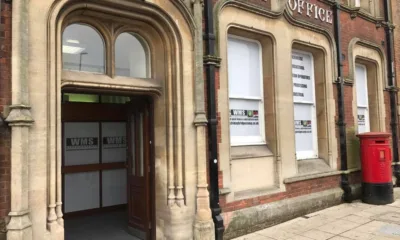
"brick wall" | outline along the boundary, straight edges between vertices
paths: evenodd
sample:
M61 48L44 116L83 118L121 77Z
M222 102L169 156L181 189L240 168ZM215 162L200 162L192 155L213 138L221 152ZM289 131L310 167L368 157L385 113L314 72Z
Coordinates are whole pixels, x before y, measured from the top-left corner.
M5 3L4 0L1 0L0 34L0 112L2 112L5 106L10 105L11 101L11 3ZM5 224L8 219L8 214L10 210L10 167L11 163L10 158L10 146L11 148L10 140L11 140L9 127L4 126L0 126L0 239L5 239Z
M287 184L286 185L287 192L278 193L227 203L225 196L221 196L220 200L220 204L224 212L229 212L257 205L313 193L337 187L340 187L340 176L332 176L328 177ZM343 68L343 77L349 78L349 68L348 49L350 41L354 38L359 38L375 44L384 46L385 38L385 32L383 27L379 27L374 23L359 17L352 18L348 12L341 12L342 55L344 55ZM347 129L355 126L355 119L353 115L353 108L352 104L354 96L353 93L353 86L349 85L344 85L345 119ZM303 14L303 16L295 12L294 17L305 21L309 21L322 27L329 31L333 31L333 24L329 24L315 19L311 19ZM390 132L390 107L389 103L388 92L385 92L386 116L385 123L387 128ZM349 177L351 184L356 184L361 182L360 173L352 173ZM337 95L337 87L333 85L333 94L336 101L336 114L335 119L337 120L338 116ZM338 169L340 169L339 134L338 128L336 125L336 134L338 141ZM309 0L313 3L328 10L330 7L317 0ZM219 173L219 186L223 188L222 177L223 173ZM400 51L400 39L398 36L397 41L397 47ZM219 124L218 142L221 142L220 135L220 126ZM255 4L258 1L250 1ZM217 73L216 80L220 74ZM220 117L218 114L218 119L220 122ZM216 88L219 89L218 83ZM261 3L259 7L263 7Z
M337 187L339 187L340 181L340 176L332 176L328 177L309 180L288 184L286 184L286 191L274 194L247 199L226 203L225 197L221 197L220 203L222 207L223 212L227 212L239 210L245 208L268 203L285 199L313 193L318 192Z
M394 30L394 57L396 76L396 84L398 88L400 85L400 77L398 77L398 74L400 74L400 30L399 26L400 22L400 2L398 1L391 1L392 11L392 19L393 23L397 26ZM385 96L385 101L389 102L389 96L388 92ZM390 110L386 111L386 115L390 117ZM399 95L397 95L397 99L399 99ZM399 150L399 155L400 153L400 148ZM397 113L400 114L400 112Z

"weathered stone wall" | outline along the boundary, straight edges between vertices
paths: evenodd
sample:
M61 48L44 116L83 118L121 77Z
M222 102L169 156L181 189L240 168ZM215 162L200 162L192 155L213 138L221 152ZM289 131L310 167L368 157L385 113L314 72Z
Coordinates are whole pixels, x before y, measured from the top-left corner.
M0 18L0 112L3 112L5 107L11 103L11 4L0 0L1 7ZM10 157L10 130L2 120L0 120L0 240L6 239L6 225L8 221L8 214L10 210L10 166L11 162Z

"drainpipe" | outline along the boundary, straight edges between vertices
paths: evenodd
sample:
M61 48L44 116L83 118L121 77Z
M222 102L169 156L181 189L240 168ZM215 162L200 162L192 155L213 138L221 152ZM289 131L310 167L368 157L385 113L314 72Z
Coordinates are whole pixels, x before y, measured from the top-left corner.
M218 167L218 149L217 128L216 105L215 68L217 63L215 55L215 40L213 16L213 0L204 0L204 7L205 31L204 39L205 41L205 56L204 65L206 73L208 110L208 136L209 158L209 170L210 192L210 203L215 230L215 240L222 240L224 229L223 220L221 214L221 209L219 205Z
M391 126L392 136L393 160L395 163L393 171L396 178L396 186L400 186L400 170L398 148L398 132L397 113L396 90L395 72L394 61L394 55L393 48L394 50L393 37L393 25L391 19L390 0L385 0L384 3L385 27L386 36L387 64L388 81L390 98L390 102Z
M341 170L342 172L340 185L344 192L342 196L342 200L346 202L352 202L352 193L351 188L349 183L347 169L348 171L347 160L347 154L346 131L345 117L344 102L344 90L343 67L341 50L342 48L341 44L340 13L340 3L336 2L334 6L334 13L335 17L334 24L334 32L337 54L337 71L338 75L336 83L337 87L338 119L337 124L339 128L340 150Z

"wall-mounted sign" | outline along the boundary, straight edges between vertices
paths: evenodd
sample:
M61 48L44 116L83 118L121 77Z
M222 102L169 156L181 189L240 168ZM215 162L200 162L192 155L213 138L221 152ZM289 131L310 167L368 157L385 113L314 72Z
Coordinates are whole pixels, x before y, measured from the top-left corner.
M306 15L311 18L314 18L327 23L332 24L333 18L333 12L330 10L322 8L315 4L310 2L307 0L289 0L288 3L288 7L293 11L297 11L299 14Z
M112 136L108 137L103 137L102 143L103 145L103 149L108 148L126 148L126 136Z
M98 147L98 138L94 137L80 137L78 138L66 138L66 151L77 150L82 150L97 149Z

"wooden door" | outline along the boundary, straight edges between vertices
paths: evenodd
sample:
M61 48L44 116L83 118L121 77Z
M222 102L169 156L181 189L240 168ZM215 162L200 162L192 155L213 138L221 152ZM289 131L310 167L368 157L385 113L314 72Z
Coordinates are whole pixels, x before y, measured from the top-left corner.
M151 216L150 209L151 209L150 186L149 176L150 174L150 130L149 104L142 101L132 101L134 102L128 105L128 122L127 126L128 132L128 146L127 150L128 164L128 205L129 227L132 234L141 239L151 239L151 226L150 222Z

